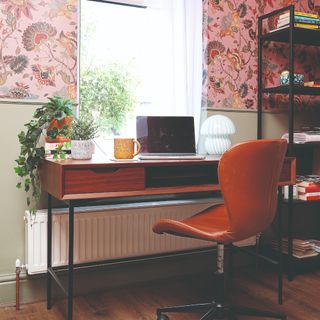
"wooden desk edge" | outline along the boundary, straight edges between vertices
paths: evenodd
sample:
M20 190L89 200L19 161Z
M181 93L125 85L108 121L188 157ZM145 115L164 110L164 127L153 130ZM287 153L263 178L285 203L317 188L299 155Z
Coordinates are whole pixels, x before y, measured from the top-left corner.
M142 190L130 191L103 192L95 193L65 194L62 183L63 177L63 163L56 162L51 160L49 161L44 161L40 173L42 177L42 186L44 190L60 200L70 200L91 199L124 197L137 196L162 195L168 194L191 193L216 191L221 189L220 188L219 184L208 184L184 186L161 187L147 188ZM279 186L291 185L296 183L296 159L293 157L286 157L285 162L290 162L290 180L279 181ZM213 164L217 164L217 160L204 160L203 163L207 163L212 161ZM50 179L42 173L50 171ZM136 164L132 162L127 164L129 167ZM178 162L170 161L170 165ZM124 163L118 163L122 167ZM158 165L158 161L157 163L153 163L153 165ZM152 164L149 161L148 166ZM111 166L115 166L113 162ZM139 166L143 165L141 162ZM185 162L187 165L189 162ZM91 162L90 166L92 166Z

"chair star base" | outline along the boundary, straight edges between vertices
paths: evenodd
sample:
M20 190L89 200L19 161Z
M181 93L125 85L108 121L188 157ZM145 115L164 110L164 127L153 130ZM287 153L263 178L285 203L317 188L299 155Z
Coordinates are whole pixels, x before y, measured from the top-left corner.
M157 320L169 320L168 316L163 313L197 312L201 311L206 312L199 320L212 320L219 319L238 320L237 316L251 316L267 318L280 319L285 320L286 316L285 314L267 311L262 311L257 309L238 306L224 305L219 304L214 301L210 303L203 303L187 305L183 305L171 307L157 308Z

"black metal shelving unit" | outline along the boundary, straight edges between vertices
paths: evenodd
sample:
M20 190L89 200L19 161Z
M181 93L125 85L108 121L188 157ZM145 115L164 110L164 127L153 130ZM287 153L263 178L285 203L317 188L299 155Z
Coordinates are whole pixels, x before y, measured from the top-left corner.
M293 151L304 146L294 144L293 134L294 132L294 95L320 95L320 88L297 86L294 85L294 48L296 44L310 45L315 46L320 46L320 30L316 30L294 27L294 18L295 6L291 5L259 17L258 22L258 99L257 122L257 138L261 140L263 136L262 127L262 100L263 94L287 94L289 98L288 119L288 156L295 156ZM262 68L263 52L263 45L265 41L287 43L289 46L289 75L290 73L289 85L264 88L262 78L263 72ZM296 203L293 199L293 186L289 186L288 200L286 202L288 209L288 231L287 229L288 241L287 272L289 280L293 280L294 274L292 266L295 260L292 254L293 250L292 241L293 243L293 205ZM263 33L263 21L285 12L289 12L289 26L283 29L270 31L267 33ZM319 143L309 144L312 147L320 144Z

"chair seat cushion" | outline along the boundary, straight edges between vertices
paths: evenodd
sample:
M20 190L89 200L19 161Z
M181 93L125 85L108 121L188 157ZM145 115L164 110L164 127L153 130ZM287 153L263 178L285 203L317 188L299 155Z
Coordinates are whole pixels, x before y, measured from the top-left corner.
M169 219L160 219L153 227L153 231L158 234L167 233L187 237L196 238L204 240L221 242L226 244L235 241L229 231L229 220L227 211L224 205L220 204L209 208L193 216L182 221L178 221Z

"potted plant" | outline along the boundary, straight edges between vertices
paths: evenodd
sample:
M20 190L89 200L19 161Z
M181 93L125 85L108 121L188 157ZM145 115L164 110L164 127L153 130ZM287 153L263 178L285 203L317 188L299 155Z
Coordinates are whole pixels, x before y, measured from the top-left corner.
M72 123L72 127L70 131L71 143L71 155L73 159L80 159L84 160L87 159L91 159L94 151L94 144L93 140L96 136L98 131L98 125L94 121L92 117L87 115L85 116L80 116L79 118L75 118Z
M49 102L42 106L36 109L30 122L25 124L26 130L19 133L18 136L21 147L19 157L15 160L18 165L14 168L16 173L21 177L22 181L17 184L17 188L23 188L28 193L30 190L31 194L27 196L27 204L29 207L32 201L37 202L40 198L41 193L40 186L40 182L38 168L41 162L45 157L45 150L44 146L40 145L39 141L42 135L46 133L48 140L53 142L56 141L57 137L65 137L68 133L70 129L68 121L64 121L64 117L72 117L72 101L70 100L59 97L49 98ZM30 211L35 212L35 207ZM53 125L55 124L60 124L57 126Z
M55 97L50 98L48 103L44 106L47 112L52 114L50 121L49 128L48 126L47 131L46 142L61 142L70 141L63 132L63 129L70 128L73 120L73 105L72 101L68 99L64 99L58 96L53 96Z

